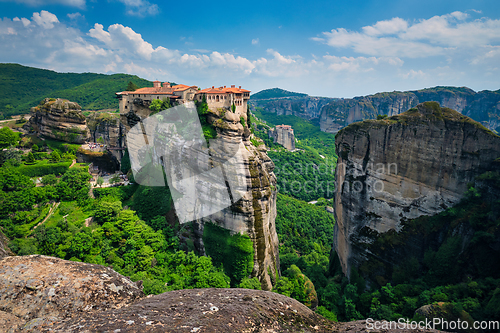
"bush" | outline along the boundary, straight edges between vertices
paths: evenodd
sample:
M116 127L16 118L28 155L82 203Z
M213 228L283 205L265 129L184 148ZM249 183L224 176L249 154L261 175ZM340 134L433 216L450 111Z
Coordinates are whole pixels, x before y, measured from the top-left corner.
M49 174L42 177L42 183L45 185L53 185L57 184L58 180L56 176L53 174Z
M34 165L25 165L18 167L18 171L23 174L30 177L41 177L49 174L60 175L65 173L69 168L72 162L63 162L51 164L40 162Z

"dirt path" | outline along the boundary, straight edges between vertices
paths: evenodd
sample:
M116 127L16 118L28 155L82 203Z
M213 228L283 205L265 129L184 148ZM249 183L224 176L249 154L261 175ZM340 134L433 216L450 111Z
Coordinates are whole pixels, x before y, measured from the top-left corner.
M50 208L49 212L46 217L33 228L33 231L48 220L52 215L60 204L60 202L55 202L52 207L53 208Z
M74 159L73 158L72 163L69 168L73 167L76 163L76 160Z

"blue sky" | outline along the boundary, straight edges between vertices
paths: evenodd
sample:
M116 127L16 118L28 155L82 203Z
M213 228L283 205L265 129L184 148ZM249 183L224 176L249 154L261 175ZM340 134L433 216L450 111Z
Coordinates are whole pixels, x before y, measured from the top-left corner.
M203 87L237 84L255 92L267 88L278 87L317 96L350 97L385 91L417 89L439 85L467 86L475 90L496 90L500 88L500 5L498 1L427 1L257 1L209 2L205 1L175 2L158 2L154 0L0 0L0 62L12 62L64 72L130 73L149 79L167 80Z

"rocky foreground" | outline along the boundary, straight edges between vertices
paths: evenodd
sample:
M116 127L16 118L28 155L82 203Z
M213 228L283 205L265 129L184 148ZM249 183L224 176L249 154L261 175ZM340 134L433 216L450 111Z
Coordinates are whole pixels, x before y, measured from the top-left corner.
M272 292L242 289L197 289L173 291L154 296L144 297L140 283L133 283L127 278L104 266L68 261L56 258L38 255L30 256L6 257L0 260L0 332L368 332L365 321L345 323L334 323L322 317L294 299ZM378 332L404 332L404 330L378 330ZM412 330L412 332L434 332L430 330Z

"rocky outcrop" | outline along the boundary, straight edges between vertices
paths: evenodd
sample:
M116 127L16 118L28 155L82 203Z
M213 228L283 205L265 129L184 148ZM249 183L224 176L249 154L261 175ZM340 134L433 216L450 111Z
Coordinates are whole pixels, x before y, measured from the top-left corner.
M91 315L68 319L62 322L56 323L50 327L43 327L42 332L75 332L226 332L316 332L320 333L351 332L369 333L376 331L369 327L374 324L363 320L345 323L332 322L315 313L305 306L294 299L275 293L263 291L243 289L218 289L210 288L206 289L178 290L144 299L124 308L106 311ZM394 333L406 332L410 330L387 323L378 322L376 332L383 333ZM424 332L435 333L440 332L432 329L421 329L417 328L410 331L420 333Z
M87 119L87 125L90 131L90 140L94 142L101 142L111 147L122 147L123 132L119 114L109 113L93 112Z
M257 140L250 132L247 126L242 125L239 118L230 111L224 112L220 110L211 110L208 120L217 129L217 138L222 145L211 145L210 150L224 150L226 146L230 146L230 142L236 142L240 141L244 148L239 150L243 153L244 166L234 168L243 171L248 190L240 199L221 211L199 220L195 224L198 228L196 243L200 245L200 252L204 252L202 237L204 224L209 221L232 231L248 235L253 242L254 250L254 263L251 275L258 277L264 290L271 290L276 277L280 275L279 266L279 244L275 226L276 210L276 178L273 172L274 164L267 155L266 148L263 143L256 147L250 140L250 138Z
M274 142L279 144L283 146L287 149L290 150L294 150L295 148L295 141L293 129L288 125L278 125L273 129L269 129L268 133L269 137L273 138Z
M500 155L500 137L473 120L453 110L441 107L435 102L426 102L399 115L381 120L368 120L352 124L339 131L336 137L336 145L338 158L336 173L335 215L336 219L334 243L344 273L349 277L351 267L358 267L371 255L366 245L373 241L370 230L377 234L400 231L405 221L424 215L433 215L459 202L467 189L467 184L473 181L476 176L490 169Z
M211 288L207 289L180 290L169 292L144 299L125 308L109 311L101 312L95 315L70 319L52 326L54 331L75 332L85 331L94 332L114 332L118 330L132 332L265 332L334 332L336 324L325 319L294 299L278 294L270 292L244 289L218 289Z
M320 119L320 130L331 133L336 133L342 128L354 122L369 119L374 119L379 115L386 115L391 116L399 114L425 101L434 101L445 107L453 109L481 123L490 129L495 130L500 126L500 91L487 91L475 92L469 88L443 87L436 87L421 90L402 92L387 92L366 96L357 97L350 99L340 99L331 102L323 108Z
M273 292L243 289L218 289L214 288L182 290L173 291L153 296L143 297L140 285L104 266L67 261L51 257L33 255L20 257L11 257L0 260L0 331L7 332L211 332L372 332L365 321L338 323L327 320L296 300ZM405 330L392 327L376 330L385 333L405 332ZM434 330L418 330L414 332L438 332Z
M81 111L81 107L76 103L63 99L53 99L46 98L41 104L31 109L31 116L29 120L23 127L24 131L33 132L44 137L55 139L71 143L83 143L91 135L86 124L86 119Z
M278 241L275 224L276 210L276 178L273 172L274 164L267 155L265 145L251 134L246 121L247 114L237 114L227 109L210 109L203 116L204 130L217 135L208 141L208 148L205 140L201 138L202 128L192 120L199 117L193 105L187 103L149 117L147 113L138 113L122 115L122 119L130 129L127 135L127 143L136 182L143 185L160 186L165 185L162 167L171 192L176 213L180 223L193 222L194 232L194 244L199 254L207 254L203 240L206 222L211 222L234 233L247 234L253 244L253 267L250 275L258 277L264 290L271 290L276 277L280 275ZM137 119L143 121L140 126L132 126ZM188 128L182 124L191 124ZM181 197L174 193L183 193ZM147 144L144 138L146 131Z
M6 257L0 260L0 309L9 315L10 319L14 316L25 323L23 329L36 329L40 325L49 324L70 317L78 317L94 311L100 311L122 307L143 296L142 288L110 268L98 265L68 261L52 257L36 255Z
M113 173L120 169L120 164L119 159L115 156L120 154L120 152L111 150L101 151L95 151L87 149L80 147L75 154L77 159L77 163L85 163L89 164L91 163L99 169L108 173Z
M262 107L266 112L275 113L278 115L293 115L301 117L305 119L311 119L318 118L321 114L323 107L335 99L331 98L317 97L307 96L302 97L287 97L281 98L259 99L251 99L252 107Z
M4 257L13 255L13 254L9 247L8 248L9 239L3 234L1 230L0 231L0 259L2 259Z

